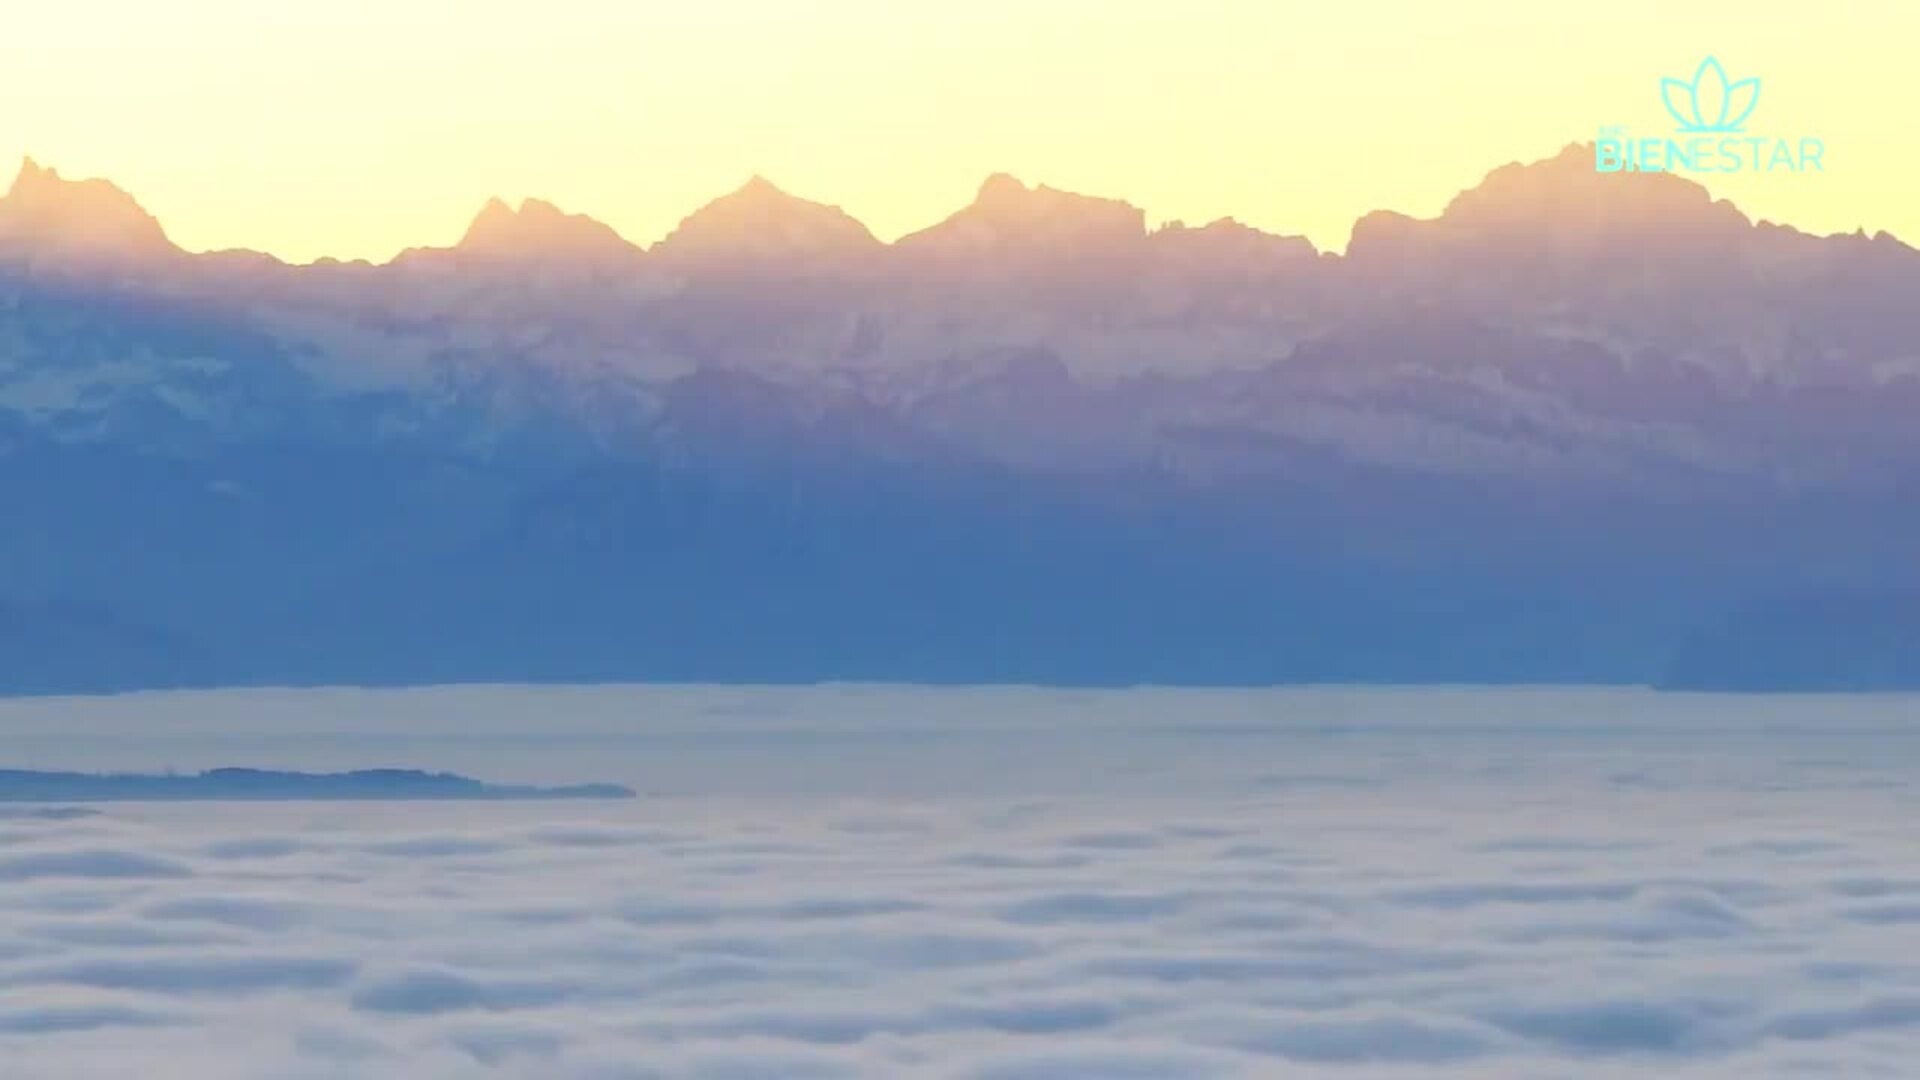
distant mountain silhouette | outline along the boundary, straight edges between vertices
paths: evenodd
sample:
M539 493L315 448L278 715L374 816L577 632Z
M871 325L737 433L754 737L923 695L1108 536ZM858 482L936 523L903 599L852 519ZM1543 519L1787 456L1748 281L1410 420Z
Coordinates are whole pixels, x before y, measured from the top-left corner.
M39 262L71 262L94 268L126 263L150 263L179 253L158 222L124 191L104 180L71 181L27 158L5 198L0 200L0 256Z
M460 254L484 259L599 262L631 258L639 254L639 249L624 240L611 228L587 216L566 213L549 203L535 199L525 200L517 212L498 199L492 199L484 206L455 249Z
M1881 617L1919 591L1920 253L1887 234L1819 237L1749 218L1680 175L1594 172L1590 145L1501 167L1430 219L1368 214L1341 256L1230 221L1149 228L1138 207L996 176L948 219L886 245L846 213L755 180L696 211L650 249L541 201L488 203L458 244L373 263L289 265L256 253L183 254L125 192L28 165L0 207L0 496L18 527L0 532L0 690L37 691L161 685L548 679L890 679L1053 682L1582 681L1739 685L1872 685L1920 683ZM1768 605L1808 593L1854 597L1810 623Z
M1004 268L1033 260L1051 262L1134 256L1141 249L1147 234L1143 211L1124 202L1063 192L1044 186L1030 188L1011 176L996 173L983 184L974 202L937 225L904 237L895 245L903 251L932 260L963 264L986 263Z
M740 189L710 203L684 219L676 229L649 251L654 258L682 268L729 268L779 265L784 273L802 272L808 263L834 264L872 254L882 246L865 226L840 209L788 195L758 175Z

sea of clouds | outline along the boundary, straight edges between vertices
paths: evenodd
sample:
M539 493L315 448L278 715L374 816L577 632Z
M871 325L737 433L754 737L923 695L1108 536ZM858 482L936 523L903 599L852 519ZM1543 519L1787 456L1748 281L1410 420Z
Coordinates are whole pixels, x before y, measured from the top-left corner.
M1049 1080L1211 1077L1360 1078L1912 1077L1920 1050L1920 701L1903 697L1748 699L1595 691L1044 692L839 688L751 690L500 690L266 692L0 703L10 766L128 767L124 754L165 754L148 767L400 765L454 768L502 781L600 780L633 783L646 797L611 803L0 805L0 1076L21 1080L80 1078L940 1078Z

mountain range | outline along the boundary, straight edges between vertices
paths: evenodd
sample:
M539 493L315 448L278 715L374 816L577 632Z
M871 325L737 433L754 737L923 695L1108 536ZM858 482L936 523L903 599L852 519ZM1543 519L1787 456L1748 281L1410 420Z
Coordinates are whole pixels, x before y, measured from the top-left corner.
M1430 220L1381 211L1359 220L1343 255L1229 221L1150 228L1138 207L993 176L949 219L887 244L846 213L752 179L644 250L601 223L537 200L487 203L456 246L410 250L390 262L288 265L254 252L187 253L123 190L26 163L0 208L0 558L0 690L21 693L200 685L660 679L1240 684L1297 681L1621 682L1736 689L1875 689L1920 683L1920 252L1888 234L1816 236L1758 221L1673 173L1596 173L1590 145L1498 168Z

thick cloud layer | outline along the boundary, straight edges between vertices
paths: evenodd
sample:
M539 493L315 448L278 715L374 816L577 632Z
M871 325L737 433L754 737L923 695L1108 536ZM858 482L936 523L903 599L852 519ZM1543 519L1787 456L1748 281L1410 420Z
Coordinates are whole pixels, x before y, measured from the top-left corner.
M664 732L642 754L585 740L574 779L711 781L712 788L607 804L111 805L92 813L13 809L0 818L0 1062L22 1080L383 1077L694 1078L925 1077L982 1080L1234 1077L1343 1078L1670 1077L1720 1080L1907 1075L1920 1053L1920 875L1913 701L1890 697L1842 726L1821 701L1757 706L1769 724L1741 731L1737 701L1645 699L1669 724L1576 725L1541 695L1387 695L1378 722L1276 713L1269 731L1100 723L1076 737L1054 721L1021 727L1017 693L996 697L994 716L943 741L888 722L928 697L904 694L829 733L782 735L768 713L702 741ZM839 771L758 793L707 769L757 756L804 771L831 745ZM997 746L1029 778L1057 769L1055 787L984 770L979 756ZM506 756L487 775L519 780Z

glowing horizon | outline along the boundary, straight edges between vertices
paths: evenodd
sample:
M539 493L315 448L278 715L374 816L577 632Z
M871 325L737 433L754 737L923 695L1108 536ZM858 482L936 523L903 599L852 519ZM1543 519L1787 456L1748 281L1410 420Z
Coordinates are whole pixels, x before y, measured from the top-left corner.
M1653 0L1619 0L1602 24L1505 0L1463 0L1445 6L1378 0L1334 9L1261 0L1215 0L1200 18L1072 0L981 0L938 13L870 0L716 0L695 11L593 0L411 0L388 8L368 0L295 10L235 0L181 0L161 10L127 0L78 0L17 15L0 70L13 121L0 126L0 160L30 157L70 178L104 177L132 193L188 251L249 248L301 263L325 257L384 261L405 248L453 244L486 200L539 198L606 223L632 242L649 247L700 206L759 174L795 196L842 207L886 241L935 223L968 202L989 173L1142 206L1150 224L1228 218L1342 251L1354 221L1375 209L1429 217L1498 165L1545 158L1611 124L1666 135L1659 80L1691 73L1706 54L1766 83L1753 127L1825 142L1821 173L1692 177L1751 216L1819 233L1879 232L1920 239L1920 208L1906 194L1920 178L1920 154L1902 136L1887 89L1903 68L1904 44L1920 38L1920 6L1862 0L1841 19L1715 1L1676 12Z

